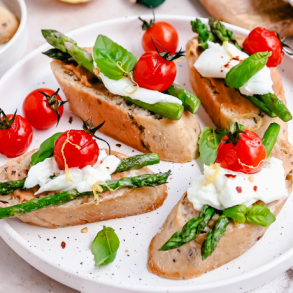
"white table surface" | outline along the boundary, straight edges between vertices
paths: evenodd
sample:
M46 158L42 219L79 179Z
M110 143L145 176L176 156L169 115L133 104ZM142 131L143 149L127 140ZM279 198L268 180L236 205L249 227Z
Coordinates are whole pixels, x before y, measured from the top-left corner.
M29 36L29 42L26 51L27 54L45 42L40 32L43 29L54 29L59 30L65 33L85 25L113 18L136 15L149 14L151 10L139 5L131 5L129 0L93 0L88 4L72 5L60 2L57 0L26 0L28 15L28 21L27 25ZM0 238L0 293L43 293L47 292L58 293L72 293L78 292L57 282L38 271L28 264L22 259ZM197 0L168 0L155 10L157 14L191 15L192 16L208 17L209 13L205 9ZM251 293L293 293L292 285L293 283L293 271L289 270L273 281L261 287L250 292ZM293 44L292 37L289 43Z

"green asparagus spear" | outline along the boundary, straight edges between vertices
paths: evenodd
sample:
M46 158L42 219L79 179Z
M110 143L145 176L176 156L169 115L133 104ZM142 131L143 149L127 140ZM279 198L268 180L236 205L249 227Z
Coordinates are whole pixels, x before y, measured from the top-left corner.
M194 95L188 91L184 88L174 83L173 83L170 88L169 87L166 91L166 93L172 96L176 97L182 101L184 108L193 114L196 114L199 108L201 101Z
M0 219L12 217L16 217L41 209L54 206L58 206L62 205L79 197L94 194L91 192L78 193L76 190L70 190L54 195L44 197L40 198L36 198L24 203L13 206L0 209ZM112 180L106 181L106 185L101 185L104 191L114 190L127 187L132 189L139 188L145 186L149 186L154 187L166 183L171 171L165 173L151 174L146 174L138 176L132 177L126 177L119 180Z
M248 96L241 94L239 90L238 91L241 95L252 103L259 109L267 115L272 118L277 117L277 115L262 101L261 96Z
M280 129L281 128L279 124L275 123L271 123L264 134L263 139L262 137L262 142L266 149L267 153L267 158L268 158L277 140Z
M8 181L4 182L0 182L0 195L6 195L11 193L18 189L22 188L24 184L25 180L26 179L22 179L20 180Z
M276 114L279 118L285 122L287 122L292 119L292 116L290 112L284 103L274 94L268 93L269 94L260 95L259 97L270 110Z
M244 97L250 101L258 108L262 111L269 116L273 118L278 117L285 122L286 122L292 119L292 116L290 112L284 103L279 99L277 97L275 94L267 93L269 94L260 95L248 96L241 94L239 90L237 91Z
M65 35L55 30L42 30L42 34L49 44L63 52L70 54L72 57L78 64L79 65L84 67L92 73L94 74L93 71L94 66L93 62L93 58L91 53L77 46L77 43L73 40Z
M181 231L178 231L172 235L170 239L158 250L163 251L164 251L172 249L177 248L195 239L206 226L208 222L212 217L214 214L214 209L208 206L209 205L204 205L200 213L199 217L197 217L193 218L186 223L183 227Z
M160 161L158 154L154 153L149 153L151 154L144 154L130 157L123 159L122 159L120 164L117 168L115 172L115 173L122 172L135 169L140 169L146 166L151 165L158 164ZM25 181L25 179L24 179L16 181L12 181L0 182L0 196L9 194L18 189L19 189L23 188Z
M216 222L212 229L208 234L205 240L202 245L201 250L202 257L203 261L205 259L212 254L215 249L216 248L219 241L226 231L226 229L229 223L229 219L225 216L221 215Z
M207 26L202 23L200 19L196 19L196 21L191 21L192 29L192 31L198 34L198 45L202 47L204 49L208 49L208 45L207 42L210 41L214 41L214 37L212 33L208 30Z
M228 41L235 45L238 49L242 51L242 49L239 45L236 38L233 33L232 31L226 29L225 25L220 22L214 18L210 17L209 20L209 25L212 33L216 38L217 40L221 42Z
M66 52L62 52L61 50L54 48L49 50L41 53L53 59L59 60L67 64L72 64L77 65L76 61L72 58L70 54Z
M146 166L160 163L160 159L157 153L151 153L149 154L144 154L130 157L123 159L122 159L120 164L117 168L115 172L116 173L122 172L135 169L140 169Z
M145 103L138 100L134 100L129 97L124 97L125 100L129 102L133 103L149 111L160 115L166 118L174 120L179 120L182 116L184 112L184 106L182 105L171 103L161 103L149 104Z

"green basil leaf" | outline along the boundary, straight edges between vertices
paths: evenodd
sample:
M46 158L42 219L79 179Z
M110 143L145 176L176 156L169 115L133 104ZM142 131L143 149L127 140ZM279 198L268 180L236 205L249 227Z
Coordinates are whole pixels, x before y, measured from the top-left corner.
M98 233L91 246L92 252L94 256L96 266L105 265L110 263L113 262L116 256L119 245L120 244L119 239L115 232L113 228L109 227L103 226L103 230L102 230Z
M272 54L272 52L259 52L250 56L237 65L231 68L227 74L225 80L226 85L231 88L239 88L244 85L247 81L262 69L267 63L268 59Z
M208 49L208 45L207 42L210 41L214 41L214 37L212 33L208 30L207 26L202 23L200 19L197 18L196 21L191 21L192 31L198 34L198 45L202 47L204 49Z
M228 134L226 129L219 129L213 130L209 127L205 127L200 136L199 143L198 141L199 147L200 156L206 166L211 164L209 163L214 163L216 159L217 155L217 149L219 144L224 136Z
M60 132L55 134L46 140L40 145L40 149L35 153L32 156L30 166L33 166L40 162L42 162L46 159L53 156L54 150L54 146L55 142L62 133L63 132Z
M218 148L218 146L222 140L224 136L226 136L228 132L226 129L217 129L213 131L214 133L215 142L217 146Z
M266 227L273 223L276 219L275 217L268 208L263 205L253 205L253 206L249 208L247 212L246 221L250 223L260 225Z
M96 61L97 66L104 75L111 79L117 80L121 79L124 75L123 71L117 66L117 62L121 62L123 69L127 72L133 71L134 67L137 62L137 58L131 53L107 37L102 35L99 35L96 40L93 50L93 55L95 63Z
M230 218L241 223L245 223L246 219L247 207L244 205L238 205L224 210L223 213L223 214L229 218Z

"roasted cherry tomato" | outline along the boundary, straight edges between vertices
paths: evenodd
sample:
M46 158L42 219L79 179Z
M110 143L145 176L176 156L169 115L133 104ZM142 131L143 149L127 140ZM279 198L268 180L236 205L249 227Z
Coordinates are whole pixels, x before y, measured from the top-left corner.
M265 28L261 27L257 27L251 31L243 43L243 47L246 52L250 55L254 54L258 52L263 52L268 51L273 53L269 58L267 64L268 67L275 67L281 63L284 55L283 45L276 33Z
M170 57L168 52L163 48L163 52L159 52L156 46L155 47L157 51L151 51L143 54L138 61L135 66L134 71L134 79L138 84L141 87L152 90L156 90L161 92L164 91L170 87L174 81L177 72L175 63L172 61L182 56L184 52L180 51L176 52L174 56Z
M31 143L33 138L33 134L32 127L26 119L19 115L14 114L10 114L6 116L2 109L0 109L0 148L0 152L9 158L13 158L22 155L27 150Z
M151 37L158 42L164 47L167 52L170 52L170 56L174 54L177 48L178 44L178 36L177 32L173 26L168 23L164 22L155 22L155 17L154 15L154 19L149 22L149 23L146 21L139 18L143 23L141 28L146 31L145 32L142 39L142 45L145 52L153 51L156 49L155 48L151 40ZM160 51L162 52L161 48Z
M23 112L25 117L30 123L33 127L40 130L44 130L49 128L58 123L63 114L63 104L68 101L62 101L61 97L58 95L59 89L55 92L53 90L44 88L40 88L33 91L25 98L23 105Z
M237 129L234 133L230 133L224 137L219 145L217 152L217 157L215 162L220 164L221 167L227 169L238 172L242 172L247 174L251 174L259 172L262 168L264 164L266 157L266 150L259 136L255 133L248 130L240 131L242 130Z
M99 148L96 142L93 138L93 136L87 133L83 130L69 130L65 132L56 140L54 148L54 156L59 168L65 170L65 159L68 168L78 167L77 168L81 169L89 165L93 166L97 162L99 154ZM62 152L62 147L63 148L63 155Z

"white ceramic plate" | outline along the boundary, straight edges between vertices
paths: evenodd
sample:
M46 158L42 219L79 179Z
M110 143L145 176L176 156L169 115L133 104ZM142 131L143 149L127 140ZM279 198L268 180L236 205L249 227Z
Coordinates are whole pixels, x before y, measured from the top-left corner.
M169 195L163 206L155 211L145 214L126 218L74 227L52 230L27 225L16 219L4 220L0 221L0 234L7 243L23 258L32 265L49 276L71 287L88 293L95 292L100 289L107 293L116 292L216 292L243 292L267 282L293 265L293 235L292 231L293 221L291 214L293 207L293 199L289 199L275 222L261 240L251 249L242 256L224 266L195 279L178 281L165 279L149 273L147 269L148 246L152 238L157 232L171 210L188 187L191 178L200 174L201 160L197 160L183 165L162 162L159 166L152 166L153 171L165 171L172 168L172 174L169 185ZM40 87L45 87L57 89L58 85L50 69L50 59L40 53L50 48L45 44L27 56L7 73L0 82L0 103L5 112L13 113L16 107L21 114L22 101L29 92ZM76 30L69 35L73 38L82 46L93 46L97 34L105 34L131 51L139 57L143 52L140 44L143 33L140 28L141 23L135 17L131 17L98 23ZM110 265L103 267L94 267L93 255L90 250L90 245L97 233L101 230L103 225L111 226L115 229L121 241L116 260ZM157 20L164 20L170 22L178 31L180 38L180 46L184 48L187 40L194 36L190 26L191 17L177 16L158 16ZM62 131L72 128L80 129L81 124L75 117L71 126L68 121L71 114L67 109L58 127L45 131L34 131L34 137L31 149L37 147L46 138L58 131ZM293 88L290 78L293 74L292 60L286 55L280 68L284 84L289 108L293 109L293 102L290 98ZM191 90L187 69L186 61L177 64L178 71L177 82ZM139 153L126 146L117 147L117 141L100 135L109 141L115 150L121 151L129 155L133 155ZM202 126L214 126L209 118L202 108L198 112L197 117ZM227 28L231 29L237 34L246 35L248 31L227 24ZM81 230L85 226L89 229L88 233L82 235ZM8 160L4 157L0 156L0 166ZM66 249L61 248L61 241L66 242ZM293 128L290 121L291 133ZM151 15L143 17L149 19Z

